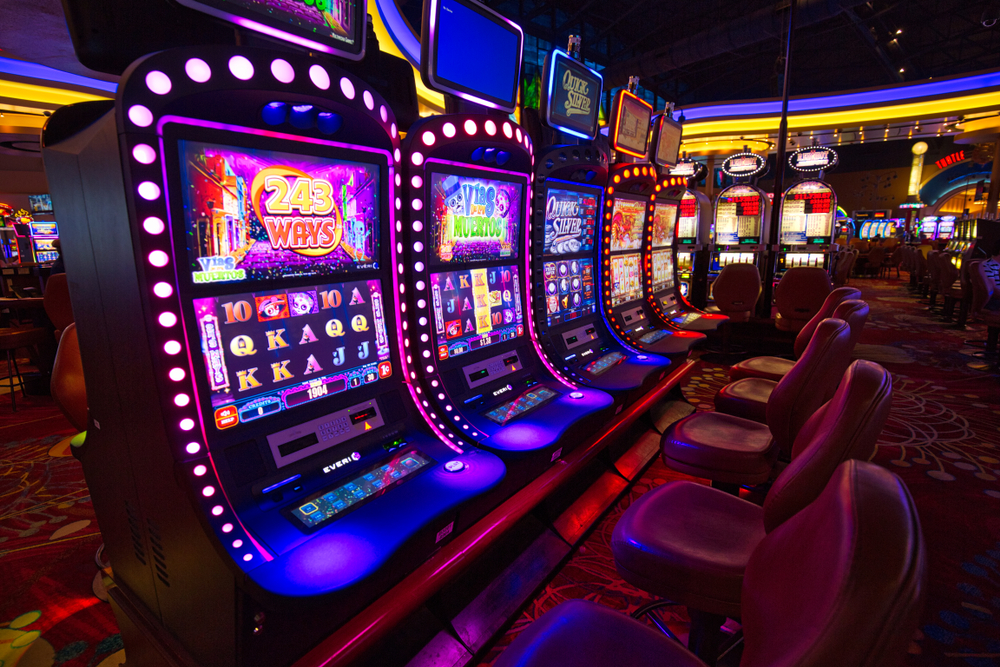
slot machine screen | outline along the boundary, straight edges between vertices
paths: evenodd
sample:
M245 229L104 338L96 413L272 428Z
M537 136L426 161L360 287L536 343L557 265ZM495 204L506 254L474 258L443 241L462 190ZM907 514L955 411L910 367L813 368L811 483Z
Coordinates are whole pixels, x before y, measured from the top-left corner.
M676 235L678 239L690 239L691 244L697 239L698 231L698 222L699 208L697 198L691 192L687 191L683 196L680 202L680 208L676 231Z
M678 208L677 204L673 202L662 203L658 202L654 205L652 231L652 248L659 248L668 247L672 245L674 237L674 231Z
M211 423L221 431L384 379L393 374L380 280L359 281L223 295L193 299L194 319L202 352Z
M182 140L178 141L184 222L191 278L196 285L223 282L247 283L299 276L344 274L354 270L377 268L379 241L379 166L375 164Z
M831 236L835 209L835 204L832 190L824 184L816 181L806 181L789 188L782 201L781 233L779 242L783 244L806 245L810 239L821 238L827 239Z
M680 124L661 116L660 119L656 150L655 161L659 166L673 166L677 164L682 132L682 128Z
M715 225L716 229L716 243L722 245L732 245L740 243L742 239L759 239L761 233L762 199L757 190L751 187L737 185L729 188L720 195L717 205Z
M580 317L596 312L596 295L594 283L593 260L589 258L543 262L543 271L548 325L553 326L571 321Z
M54 210L50 194L41 194L39 195L28 195L29 206L32 214L52 213Z
M646 202L620 198L614 200L612 215L611 236L610 248L611 252L623 250L637 250L641 248L646 215Z
M625 91L621 91L617 117L612 139L614 148L635 156L645 156L648 146L649 130L652 113L651 106Z
M431 236L436 259L443 263L456 264L494 260L518 258L521 206L523 185L483 177L441 173L431 173Z
M673 250L669 249L664 250L657 250L652 252L652 291L656 292L673 287L674 281Z
M592 251L594 243L598 200L597 195L570 190L549 188L546 195L545 230L543 256L550 257Z
M36 236L53 237L58 235L58 227L57 222L44 222L34 221L30 223L32 236Z
M610 258L611 288L611 301L613 307L638 299L642 297L641 273L641 256L637 253L614 256Z
M435 321L434 325L439 359L443 360L516 338L523 334L523 321L517 265L432 273L431 278L431 295Z
M937 227L938 237L944 239L951 239L953 235L954 225L954 221L941 221Z

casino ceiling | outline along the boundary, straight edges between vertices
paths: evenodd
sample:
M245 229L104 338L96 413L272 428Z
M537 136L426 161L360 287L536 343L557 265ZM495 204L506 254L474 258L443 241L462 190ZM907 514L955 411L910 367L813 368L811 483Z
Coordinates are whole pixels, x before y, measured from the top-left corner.
M787 24L788 0L491 0L485 0L488 5L522 24L527 36L525 63L530 70L532 40L543 40L535 47L544 54L552 45L564 48L569 34L582 35L584 57L605 67L606 88L624 85L629 75L640 75L641 85L661 99L683 106L706 102L773 97L781 95L783 68L782 40ZM947 76L1000 67L1000 0L973 1L963 0L799 0L793 46L792 95L800 95L862 88ZM397 0L412 26L418 27L422 0Z

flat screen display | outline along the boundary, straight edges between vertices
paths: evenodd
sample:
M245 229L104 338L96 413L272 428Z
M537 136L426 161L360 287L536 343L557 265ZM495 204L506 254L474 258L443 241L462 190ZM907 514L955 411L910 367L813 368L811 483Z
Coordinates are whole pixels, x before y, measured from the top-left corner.
M659 126L659 133L657 141L655 161L659 166L672 166L677 164L681 140L682 130L681 126L677 123L661 116Z
M657 292L674 287L674 266L673 253L672 249L665 249L653 251L652 256L652 291Z
M646 216L646 202L619 198L614 201L612 213L611 238L610 251L631 250L637 250L641 248Z
M735 185L722 192L717 202L715 224L716 244L724 245L737 244L744 238L759 239L761 234L761 220L763 212L762 197L756 189L750 186Z
M653 214L652 233L652 248L658 248L667 247L673 244L675 223L677 218L678 206L676 202L657 202L654 206Z
M686 191L681 200L676 232L677 239L691 239L696 240L698 235L699 211L699 207L697 199L695 195L689 191Z
M954 227L954 222L940 222L937 229L938 235L939 238L948 239L952 238Z
M546 59L543 77L546 88L541 100L542 108L547 125L587 139L593 139L597 132L603 80L598 73L555 48Z
M53 237L58 236L58 229L56 221L48 222L44 222L34 221L30 223L32 236L39 237Z
M515 103L523 48L523 34L518 26L473 0L429 0L430 23L428 44L431 50L422 69L428 84L438 90L472 96L512 112Z
M833 223L835 212L835 202L832 189L824 183L817 181L804 181L793 186L787 190L782 200L780 239L780 244L805 245L810 238L831 238L833 231Z
M644 156L647 150L649 131L652 112L652 108L637 98L623 92L618 110L618 116L615 135L613 141L615 148L637 156Z
M516 265L435 273L431 275L431 289L438 358L443 360L516 338L523 334L522 305L520 301L518 270Z
M522 184L484 178L438 173L431 173L431 239L436 257L439 261L452 264L505 259L516 259L518 255L522 189Z
M193 283L248 282L297 276L342 274L354 270L376 268L379 246L379 167L373 164L181 140L179 146L184 222Z
M301 288L261 291L193 299L194 314L204 361L211 405L217 428L229 428L390 377L392 368L380 281L368 280Z
M583 316L596 312L596 301L593 268L593 260L589 258L546 262L543 263L544 282L548 325L553 326L571 321Z
M28 195L29 206L32 214L41 213L51 213L54 211L50 194L41 194L39 195Z
M571 190L549 188L546 195L544 250L543 256L556 256L593 251L598 201L597 195Z
M641 273L641 258L639 253L614 256L610 258L611 274L611 299L613 307L638 299L642 297Z

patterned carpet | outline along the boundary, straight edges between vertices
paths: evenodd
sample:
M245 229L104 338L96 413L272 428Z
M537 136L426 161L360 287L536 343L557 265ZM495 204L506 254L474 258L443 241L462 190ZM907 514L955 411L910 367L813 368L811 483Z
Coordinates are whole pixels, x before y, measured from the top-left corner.
M1000 387L997 377L968 368L962 340L985 337L982 326L954 332L927 315L926 308L908 295L901 281L857 281L873 309L858 354L883 364L894 374L894 407L874 460L901 475L915 497L929 548L930 579L927 609L906 663L908 667L943 665L1000 666L1000 435ZM95 596L94 554L101 540L78 462L53 447L73 431L47 397L30 398L16 414L0 399L0 647L0 667L113 667L122 661L121 642L110 607ZM616 576L609 548L611 532L620 514L642 493L669 480L683 478L656 461L486 655L482 663L487 666L523 627L562 600L583 597L627 612L650 600L648 596L624 583ZM724 367L705 365L684 387L686 397L699 409L711 409L714 392L727 380ZM678 633L685 633L686 614L680 609L669 621Z

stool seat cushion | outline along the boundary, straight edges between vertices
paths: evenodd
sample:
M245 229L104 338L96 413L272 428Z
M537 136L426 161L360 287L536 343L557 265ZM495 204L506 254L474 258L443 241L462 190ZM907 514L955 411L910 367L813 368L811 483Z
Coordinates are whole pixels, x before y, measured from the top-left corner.
M739 617L743 574L752 552L765 536L763 508L714 488L691 481L679 481L666 484L644 494L624 513L614 529L611 546L618 572L626 581L640 589L704 612Z
M770 356L762 356L744 360L731 367L729 375L731 381L753 377L771 380L777 383L794 365L794 360Z
M665 465L681 472L726 483L757 484L767 480L777 455L777 451L768 426L746 419L716 412L705 412L691 415L673 424L663 435L662 448Z
M715 405L717 411L762 423L766 423L767 419L766 415L767 403L777 383L776 381L758 378L746 378L731 383L723 387L715 397Z
M570 600L559 605L529 625L500 656L494 664L499 667L600 667L640 665L644 667L705 667L705 663L681 645L643 623L612 609L585 600Z

